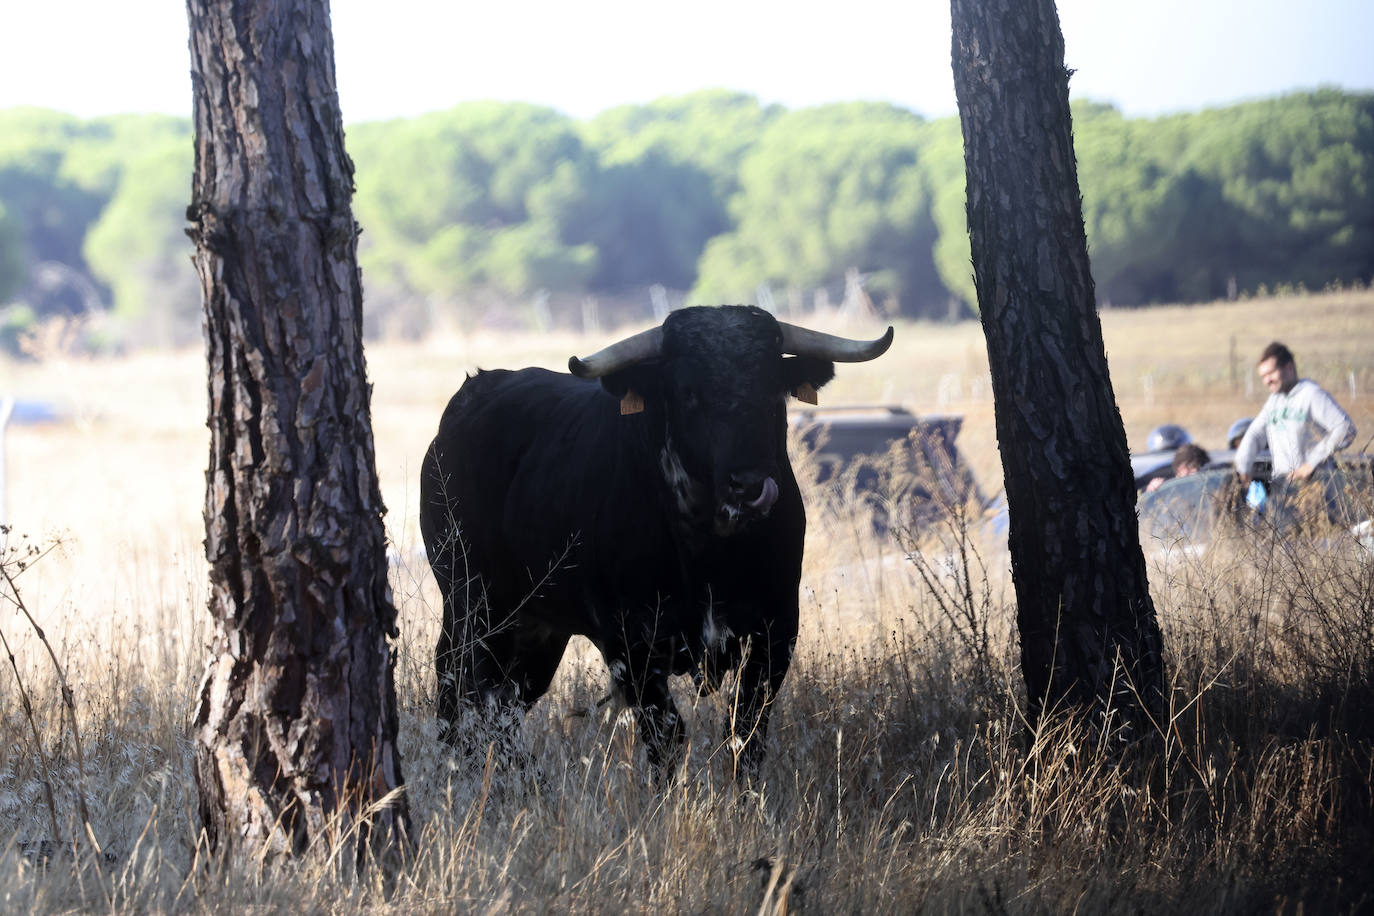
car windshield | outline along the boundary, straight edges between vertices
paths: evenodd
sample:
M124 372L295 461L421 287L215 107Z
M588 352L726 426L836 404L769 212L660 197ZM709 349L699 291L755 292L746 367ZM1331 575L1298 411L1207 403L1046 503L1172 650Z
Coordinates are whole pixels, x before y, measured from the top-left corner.
M1198 473L1165 481L1157 490L1144 494L1140 500L1139 511L1142 538L1171 542L1177 541L1196 542L1210 539L1219 514L1217 509L1224 506L1227 498L1223 494L1234 474L1222 471Z

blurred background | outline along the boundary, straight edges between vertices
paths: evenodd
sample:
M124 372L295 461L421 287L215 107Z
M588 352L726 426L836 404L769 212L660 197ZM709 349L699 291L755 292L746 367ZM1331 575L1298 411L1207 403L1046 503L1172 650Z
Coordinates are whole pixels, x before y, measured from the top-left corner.
M755 302L784 315L960 320L976 314L964 209L962 145L949 71L948 5L896 11L876 2L802 15L767 2L740 13L713 2L685 17L607 2L573 12L545 3L500 11L402 1L382 13L354 0L333 3L339 89L355 183L369 337L409 340L451 330L605 331L654 320L683 303ZM1296 11L1277 4L1156 4L1147 12L1113 11L1061 1L1085 219L1100 305L1118 307L1200 302L1368 284L1374 270L1374 64L1358 39L1374 30L1374 7L1330 0ZM110 352L189 345L200 341L200 295L184 230L193 161L185 8L178 4L148 2L92 11L77 29L49 4L16 13L0 66L0 352Z

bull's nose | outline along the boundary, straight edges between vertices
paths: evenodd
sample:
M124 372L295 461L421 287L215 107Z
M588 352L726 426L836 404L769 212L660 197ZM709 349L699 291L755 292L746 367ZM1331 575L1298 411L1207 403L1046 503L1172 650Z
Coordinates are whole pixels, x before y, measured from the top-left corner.
M767 514L779 496L779 488L774 478L766 473L754 472L737 472L729 478L729 496L728 503L737 507L747 507L757 513Z
M768 474L750 471L731 473L729 480L729 490L732 500L742 503L755 501L762 494Z

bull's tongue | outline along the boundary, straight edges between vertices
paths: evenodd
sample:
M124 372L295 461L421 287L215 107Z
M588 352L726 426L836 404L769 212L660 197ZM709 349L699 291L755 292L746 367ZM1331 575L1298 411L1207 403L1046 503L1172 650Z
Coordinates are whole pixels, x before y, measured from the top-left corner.
M757 498L748 503L749 507L760 512L765 512L769 510L778 497L779 492L777 484L771 476L764 480L760 494Z

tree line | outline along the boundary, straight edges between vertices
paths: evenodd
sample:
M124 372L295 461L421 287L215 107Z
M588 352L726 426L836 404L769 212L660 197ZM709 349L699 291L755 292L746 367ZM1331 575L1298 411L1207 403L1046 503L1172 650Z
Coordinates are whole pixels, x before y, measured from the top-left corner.
M965 213L963 142L957 117L929 120L897 106L859 101L791 111L736 92L708 90L609 110L585 121L525 103L475 102L413 118L354 124L347 131L370 325L420 331L439 320L575 325L588 297L649 315L649 292L694 302L774 302L795 307L842 298L846 275L860 278L866 299L896 315L939 318L971 313L975 300ZM1374 274L1374 94L1324 89L1149 120L1128 118L1109 105L1084 101L1074 105L1074 141L1098 301L1123 306L1234 297L1269 287L1368 282ZM84 120L42 109L0 110L0 305L0 338L54 315L101 312L110 338L176 344L199 338L202 306L185 230L193 160L191 122L166 116L133 115Z

